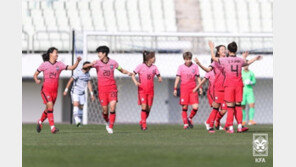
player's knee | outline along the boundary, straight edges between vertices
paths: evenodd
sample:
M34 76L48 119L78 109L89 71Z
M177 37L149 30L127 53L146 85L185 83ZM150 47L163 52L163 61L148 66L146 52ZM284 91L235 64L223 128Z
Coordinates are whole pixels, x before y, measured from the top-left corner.
M239 106L237 107L241 106L241 103L236 103L235 106Z

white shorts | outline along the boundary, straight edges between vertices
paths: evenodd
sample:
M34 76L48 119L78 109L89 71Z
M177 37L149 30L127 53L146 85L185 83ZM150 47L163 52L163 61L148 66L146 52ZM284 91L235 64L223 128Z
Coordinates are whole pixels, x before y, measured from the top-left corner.
M85 101L85 95L80 95L72 93L71 92L72 102L79 102L80 105L84 105Z

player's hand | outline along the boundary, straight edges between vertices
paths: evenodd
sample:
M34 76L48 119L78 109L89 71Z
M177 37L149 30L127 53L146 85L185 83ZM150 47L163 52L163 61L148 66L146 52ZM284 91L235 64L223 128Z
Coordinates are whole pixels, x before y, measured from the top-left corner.
M162 81L162 77L159 77L158 80L159 83L163 82Z
M64 91L63 94L65 97L67 95L67 91Z
M211 41L209 41L208 44L211 50L215 49L214 48L214 43Z
M245 60L249 54L249 52L247 50L245 53L244 51L242 55Z
M142 84L138 82L135 82L136 87L137 86L140 86Z
M42 81L38 79L36 80L35 81L36 84L40 84L41 82Z
M194 60L196 64L200 64L199 60L195 57Z
M92 103L95 99L94 95L91 95L91 97Z
M201 88L199 88L199 94L202 95L203 93L203 89Z
M258 61L263 59L263 56L260 55L256 57L257 62Z
M83 59L79 56L77 58L78 63L79 62Z
M177 90L174 90L173 94L175 95L173 96L177 96Z

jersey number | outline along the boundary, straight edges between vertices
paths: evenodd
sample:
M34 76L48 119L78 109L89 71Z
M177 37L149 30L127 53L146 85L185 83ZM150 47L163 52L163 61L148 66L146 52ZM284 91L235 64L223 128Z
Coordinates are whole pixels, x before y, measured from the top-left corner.
M110 71L108 70L104 70L103 75L104 76L110 76Z
M231 65L231 70L232 72L236 72L236 76L238 77L238 65L235 65L236 68L234 70L233 65Z
M147 75L147 80L151 80L152 79L152 75L150 74Z

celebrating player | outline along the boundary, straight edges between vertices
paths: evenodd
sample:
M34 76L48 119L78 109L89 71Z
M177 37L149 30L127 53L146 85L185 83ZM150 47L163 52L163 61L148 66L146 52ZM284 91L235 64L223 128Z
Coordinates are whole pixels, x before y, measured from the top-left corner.
M117 94L118 92L116 82L114 78L114 70L116 69L122 73L124 74L128 74L130 76L133 74L119 66L119 64L114 60L109 58L108 56L109 52L109 48L106 46L101 46L96 49L96 50L98 54L99 60L94 61L93 63L84 65L83 68L86 68L91 67L96 68L98 81L98 87L99 99L103 109L103 117L106 122L106 129L109 134L113 134L113 128L116 116L116 112L115 112L117 100ZM110 118L108 115L108 106L110 103Z
M237 47L237 45L234 41L227 46L229 57L219 58L215 57L215 54L211 54L213 60L215 61L224 68L225 75L224 88L225 93L224 96L224 100L226 101L227 107L227 119L225 127L227 133L234 133L233 126L233 116L235 115L238 122L238 127L237 132L242 132L248 130L248 128L242 126L242 111L241 104L243 92L243 86L241 74L242 68L244 66L249 65L256 61L261 59L261 56L258 56L246 62L243 58L236 57ZM209 42L210 48L211 48L211 52L213 52L214 44L211 42ZM243 57L247 57L247 53L243 53Z
M69 88L73 81L74 81L74 83L71 90L71 94L73 106L73 114L76 125L78 128L81 124L82 116L82 112L85 101L85 89L87 85L91 95L91 99L94 100L94 97L91 84L89 71L90 69L90 67L86 68L83 68L75 73L69 80L64 91L63 95L66 96ZM83 65L90 64L90 62L84 62Z
M256 81L254 73L248 69L248 66L245 66L243 71L242 69L242 77L244 85L243 92L243 99L241 105L242 105L243 117L243 121L242 125L244 126L246 123L246 115L245 106L248 102L249 106L249 121L248 125L255 125L256 123L254 120L253 121L255 109L254 110L255 103L255 99L253 91L253 87L256 83Z
M155 58L155 53L153 52L144 51L143 54L143 63L137 66L135 70L134 69L134 74L132 75L132 79L136 86L138 86L138 104L141 105L141 116L140 125L142 130L146 130L147 126L146 121L148 117L152 107L154 94L154 84L153 79L156 74L157 77L159 82L163 82L157 67L154 64L156 59ZM139 82L136 80L135 75L138 74L139 76Z
M36 84L40 84L41 82L42 81L37 78L40 73L43 72L43 83L41 91L41 96L43 100L46 107L40 119L37 124L37 132L40 133L42 128L42 122L43 122L48 118L52 133L56 133L60 130L54 126L54 121L53 110L55 102L57 97L59 81L59 77L62 70L74 70L78 65L82 58L78 57L77 60L74 65L70 66L64 64L63 62L57 61L58 57L58 49L54 47L50 47L46 53L42 55L43 61L44 61L38 68L33 77L35 81Z
M192 63L192 53L190 52L186 52L183 54L183 58L185 62L185 63L179 66L177 73L175 82L174 87L174 93L173 91L174 96L177 96L177 86L181 79L180 90L180 104L182 107L182 117L184 125L184 129L193 128L193 124L192 120L193 118L196 114L198 110L198 104L199 100L197 91L193 92L193 91L197 84L196 83L196 79L201 84L201 80L199 76L199 71L198 66ZM188 119L187 116L188 105L192 105L192 110L190 115ZM200 94L202 94L202 88L200 88Z
M209 117L205 123L206 127L210 134L215 132L213 127L215 120L217 116L216 127L217 130L222 128L220 124L220 120L226 112L226 105L224 99L224 88L223 86L225 77L223 67L222 67L216 62L212 60L211 59L212 65L211 63L210 67L205 67L199 62L197 58L195 58L195 62L204 70L207 72L213 71L215 76L215 80L214 80L212 96L213 96L213 100L211 105L213 109L212 110L209 116ZM220 45L216 47L216 53L215 55L213 50L211 50L211 54L216 57L226 57L226 48L224 45ZM221 110L219 113L219 108L221 108Z

